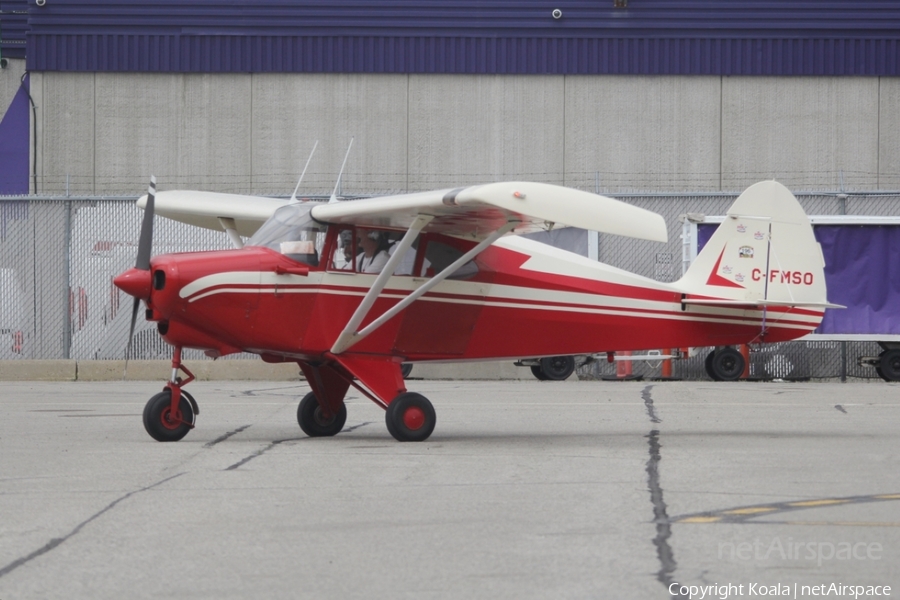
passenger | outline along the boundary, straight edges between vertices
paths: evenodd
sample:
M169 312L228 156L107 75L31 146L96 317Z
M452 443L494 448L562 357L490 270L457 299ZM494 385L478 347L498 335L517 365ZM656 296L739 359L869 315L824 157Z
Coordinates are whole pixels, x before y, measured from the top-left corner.
M414 267L417 248L417 243L415 243L409 248L401 259L394 271L394 275L412 275ZM425 274L430 266L430 262L426 257L423 261L421 276ZM390 246L388 253L390 257L396 252L399 241L397 241Z
M362 250L361 254L357 257L357 268L360 273L380 273L389 259L387 248L388 242L386 237L382 232L360 228L358 231L358 244Z

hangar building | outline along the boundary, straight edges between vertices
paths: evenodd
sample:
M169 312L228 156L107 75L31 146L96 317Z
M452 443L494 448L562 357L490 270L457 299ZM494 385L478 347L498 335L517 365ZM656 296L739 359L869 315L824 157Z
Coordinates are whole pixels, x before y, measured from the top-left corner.
M598 191L733 191L774 176L793 189L896 189L900 180L900 7L893 1L634 0L478 1L417 0L401 3L275 0L265 3L165 0L113 3L84 0L2 0L1 53L8 64L0 77L0 106L16 108L7 127L29 118L30 145L26 178L22 144L6 150L0 172L7 193L138 194L153 171L163 187L189 187L263 194L289 194L314 140L321 140L307 192L330 191L351 135L356 140L343 184L356 192L410 191L502 179L532 179ZM12 103L26 70L33 105Z

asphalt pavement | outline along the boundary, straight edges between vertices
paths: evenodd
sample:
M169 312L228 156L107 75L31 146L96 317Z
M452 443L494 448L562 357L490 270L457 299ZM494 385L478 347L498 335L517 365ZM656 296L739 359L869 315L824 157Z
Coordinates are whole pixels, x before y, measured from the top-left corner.
M413 381L407 387L432 399L438 415L433 437L422 443L397 443L385 429L383 411L351 389L346 429L334 438L306 438L297 425L295 408L308 387L287 382L195 382L188 388L200 405L197 427L178 443L156 443L144 432L141 416L145 401L162 388L159 382L3 382L0 393L0 600L75 598L625 598L858 597L900 597L900 450L896 433L900 408L900 384L631 382Z

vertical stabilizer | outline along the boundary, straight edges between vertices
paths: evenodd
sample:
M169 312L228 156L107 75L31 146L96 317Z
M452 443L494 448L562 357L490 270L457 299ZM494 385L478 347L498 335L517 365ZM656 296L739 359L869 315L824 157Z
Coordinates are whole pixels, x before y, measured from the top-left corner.
M726 220L720 225L682 279L675 283L691 298L720 299L762 305L827 306L823 256L807 216L794 196L786 187L775 181L765 181L750 186L737 199L728 211Z

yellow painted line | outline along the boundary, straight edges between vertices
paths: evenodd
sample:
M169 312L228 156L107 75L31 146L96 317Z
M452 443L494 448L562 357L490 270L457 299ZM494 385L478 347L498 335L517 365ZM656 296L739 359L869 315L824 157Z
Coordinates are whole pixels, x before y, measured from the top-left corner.
M778 524L799 525L824 526L842 526L865 527L900 527L900 523L892 522L864 522L842 521L792 521L777 521ZM761 522L765 523L766 521Z
M890 494L886 495L876 495L875 498L880 499L900 499L900 494Z
M731 515L739 515L756 514L770 512L778 510L778 508L774 507L751 507L747 508L735 509L730 510L722 511L722 514Z
M711 523L716 522L721 520L722 516L713 516L703 517L697 516L699 517L690 517L677 521L679 523Z
M788 503L787 505L793 507L808 507L841 504L850 502L850 500L844 499L825 499L821 500L814 500Z

